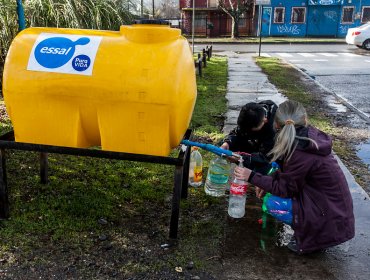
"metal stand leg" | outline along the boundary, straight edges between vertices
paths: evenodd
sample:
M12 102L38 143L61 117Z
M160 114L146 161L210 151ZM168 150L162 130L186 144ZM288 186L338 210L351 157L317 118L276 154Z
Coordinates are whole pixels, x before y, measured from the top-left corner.
M183 177L183 170L184 166L176 166L175 169L174 187L172 201L172 208L170 224L170 230L169 237L175 239L177 238L178 226L179 218L180 204L181 196L181 192Z
M40 180L42 184L47 184L48 182L48 153L40 152Z
M6 164L6 158L5 149L0 149L0 218L8 218L9 216L9 206L8 189L7 185Z
M191 147L187 147L186 152L185 150L183 172L182 189L181 198L186 199L188 196L188 187L189 171L190 157Z

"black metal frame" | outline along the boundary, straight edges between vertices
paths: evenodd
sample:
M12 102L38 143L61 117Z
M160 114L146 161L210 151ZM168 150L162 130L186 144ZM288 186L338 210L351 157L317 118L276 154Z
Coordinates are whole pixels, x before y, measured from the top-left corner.
M187 198L188 192L189 160L190 162L190 147L187 146L185 150L180 150L179 154L177 158L117 152L92 149L64 147L58 146L35 144L15 142L14 132L12 131L0 136L0 218L10 218L7 178L6 165L6 149L9 149L40 152L40 181L45 185L48 181L48 159L47 154L52 153L102 158L143 162L171 165L175 165L174 180L174 185L172 199L172 206L169 233L170 238L177 238L180 207L180 202L181 198ZM189 128L184 135L184 139L189 139L191 135L191 131Z

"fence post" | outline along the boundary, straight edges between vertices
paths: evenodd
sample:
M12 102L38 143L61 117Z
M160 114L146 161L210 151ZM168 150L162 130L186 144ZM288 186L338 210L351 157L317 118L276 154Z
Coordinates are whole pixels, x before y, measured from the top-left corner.
M206 37L208 37L208 19L206 15L206 19L205 17L206 20L205 21L206 23L205 25L206 29L205 27L206 31Z
M206 57L207 57L205 49L202 50L202 54L203 66L206 67L207 65L207 61Z
M212 46L210 46L209 49L209 58L213 57L212 56Z

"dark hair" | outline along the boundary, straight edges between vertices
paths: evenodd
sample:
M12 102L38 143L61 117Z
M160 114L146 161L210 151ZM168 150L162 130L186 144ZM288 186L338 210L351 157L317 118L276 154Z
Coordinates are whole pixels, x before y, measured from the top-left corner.
M261 123L264 117L267 117L267 110L261 104L253 102L246 104L242 107L238 117L237 124L239 128L242 132L246 132L251 131L252 128L254 128L258 127Z

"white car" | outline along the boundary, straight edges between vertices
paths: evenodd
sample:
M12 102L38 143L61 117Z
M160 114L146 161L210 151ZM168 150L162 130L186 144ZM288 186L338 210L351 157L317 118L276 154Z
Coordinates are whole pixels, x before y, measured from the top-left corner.
M347 44L351 44L355 45L360 48L363 48L367 50L370 50L370 22L355 28L349 28L347 32L346 39Z

